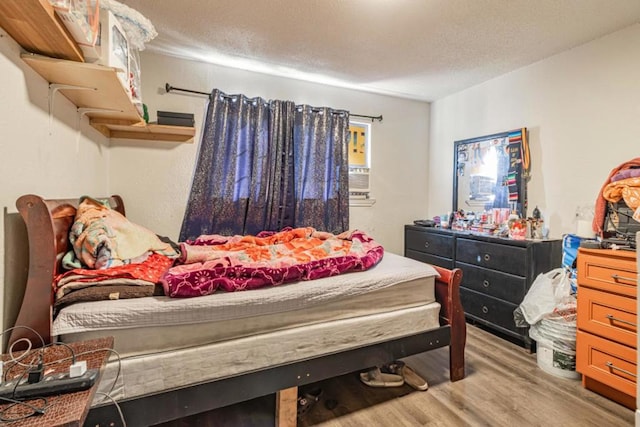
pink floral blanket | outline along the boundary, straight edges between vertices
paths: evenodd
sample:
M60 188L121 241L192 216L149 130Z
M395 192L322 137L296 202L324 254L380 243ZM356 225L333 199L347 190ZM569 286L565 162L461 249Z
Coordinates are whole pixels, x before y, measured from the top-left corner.
M323 232L308 228L286 229L280 232L263 232L255 236L229 236L213 235L201 236L193 242L181 243L182 254L176 265L168 270L161 280L166 295L173 297L191 297L212 294L219 288L228 291L234 291L255 289L266 286L275 286L287 282L309 280L332 276L353 271L364 271L374 266L382 259L384 252L383 247L362 231L349 231L339 235Z

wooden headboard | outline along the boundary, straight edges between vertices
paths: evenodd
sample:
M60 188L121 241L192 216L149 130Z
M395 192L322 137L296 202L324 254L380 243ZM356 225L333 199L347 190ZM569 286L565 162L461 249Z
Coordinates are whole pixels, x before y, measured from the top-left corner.
M64 255L69 249L69 230L74 221L79 199L54 199L46 200L36 195L24 195L17 200L16 205L26 225L29 245L29 266L28 277L22 304L16 320L15 326L27 326L39 334L47 344L51 342L51 336L53 293L52 284L54 279L61 270L61 262ZM12 330L9 340L9 345L22 338L27 338L35 345L40 345L41 341L33 332L25 328L17 328ZM123 200L120 196L114 195L107 198L111 207L124 215L125 213ZM16 351L24 346L16 346Z

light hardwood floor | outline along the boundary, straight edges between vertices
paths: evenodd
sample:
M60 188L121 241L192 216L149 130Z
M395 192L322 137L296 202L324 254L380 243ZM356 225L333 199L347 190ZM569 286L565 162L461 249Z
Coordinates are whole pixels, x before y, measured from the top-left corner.
M428 380L430 387L426 392L415 391L407 385L395 388L371 388L361 383L355 373L323 381L314 385L323 388L322 399L298 423L299 427L424 426L580 426L609 427L634 425L633 411L583 388L579 380L565 379L546 373L538 367L535 356L517 345L499 338L475 326L469 325L466 352L466 378L452 384L448 379L448 353L446 348L435 350L405 359L406 363ZM179 427L196 426L273 426L274 396L269 396L165 425ZM337 400L337 406L331 411L324 405L329 399Z

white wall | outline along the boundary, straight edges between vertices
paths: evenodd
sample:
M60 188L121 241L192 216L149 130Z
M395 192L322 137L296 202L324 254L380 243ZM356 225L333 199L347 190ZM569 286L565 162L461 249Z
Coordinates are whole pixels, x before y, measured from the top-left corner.
M554 238L576 231L575 213L579 206L594 205L598 192L612 169L624 162L640 155L640 23L628 28L435 102L431 106L430 155L428 159L428 212L431 216L449 210L452 205L453 141L527 126L530 132L532 176L528 188L530 213L537 204Z
M610 170L621 163L639 155L640 115L640 24L433 103L428 104L292 80L145 53L142 57L143 96L154 120L156 109L195 113L199 132L205 105L204 98L177 94L164 94L164 83L206 91L215 87L227 92L347 109L354 113L384 115L384 121L372 125L372 190L377 202L372 208L351 208L351 226L369 232L391 252L403 253L403 225L416 218L440 214L451 209L452 157L453 141L524 126L529 127L533 177L529 185L530 210L538 204L550 226L552 237L574 231L576 207L592 203ZM49 197L73 197L85 194L121 193L126 199L129 218L173 239L178 237L200 135L193 144L182 144L130 141L109 143L88 125L86 117L79 122L75 107L58 93L50 120L48 112L47 83L20 60L20 47L0 29L0 115L1 145L0 202L6 212L0 228L0 261L1 299L6 293L4 279L14 277L27 256L7 242L16 212L15 201L21 194L34 193Z
M53 99L53 115L49 115L48 83L20 59L21 49L4 31L0 29L0 131L0 171L0 201L5 215L0 227L0 318L5 326L15 319L23 290L28 259L24 231L14 202L22 194L33 193L49 198L76 197L84 194L103 195L118 193L124 195L129 217L159 233L177 239L187 198L200 135L193 144L158 143L145 141L109 141L88 125L87 117L79 118L75 107L58 92ZM426 214L426 170L423 166L427 151L429 105L425 103L397 99L219 67L143 53L143 95L154 120L156 110L195 112L199 132L205 107L205 98L164 93L164 83L169 82L176 86L205 90L217 87L227 92L272 98L290 99L300 103L348 109L355 113L385 116L384 122L373 123L372 188L377 202L372 208L351 208L351 226L369 232L390 251L402 254L403 224Z
M357 228L368 232L390 252L403 254L403 225L426 214L427 198L427 173L426 169L429 107L427 103L405 100L233 69L142 52L142 98L149 107L151 120L156 120L156 110L195 113L198 134L193 144L158 143L128 141L111 143L110 191L124 195L128 216L134 220L144 221L144 225L159 233L177 240L188 196L206 104L206 97L181 94L177 92L164 93L165 82L177 87L209 92L213 88L218 88L227 93L241 93L251 97L260 96L266 99L288 99L300 104L306 103L315 106L327 106L367 115L384 115L384 121L372 123L372 192L377 202L371 207L352 207L350 211L350 228Z
M48 83L22 61L18 44L0 28L0 154L0 204L3 209L3 220L0 224L0 321L15 316L17 308L13 298L16 292L21 292L18 278L24 277L27 260L25 247L17 248L12 240L19 227L16 223L16 199L23 194L31 193L51 198L60 197L73 197L85 194L107 194L108 186L107 164L108 160L108 142L105 138L90 127L85 117L80 121L75 107L59 93L54 97L53 114L49 116ZM12 286L6 287L5 278Z

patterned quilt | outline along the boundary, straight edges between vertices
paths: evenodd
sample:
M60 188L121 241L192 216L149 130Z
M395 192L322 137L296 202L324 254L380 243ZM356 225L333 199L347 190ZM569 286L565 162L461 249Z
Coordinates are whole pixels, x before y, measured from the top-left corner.
M218 288L228 291L255 289L266 286L273 286L292 281L309 280L332 276L347 272L367 270L375 265L382 259L384 252L383 247L363 232L356 230L336 235L307 228L286 229L279 232L263 232L255 236L229 236L213 235L201 236L193 242L181 243L181 256L176 265L168 270L161 280L166 295L173 297L193 297L214 293Z

